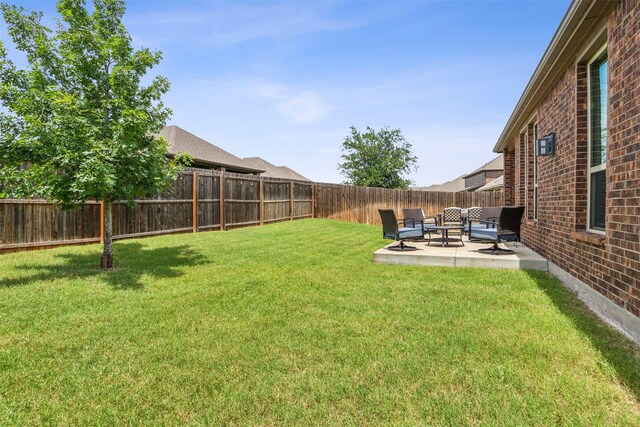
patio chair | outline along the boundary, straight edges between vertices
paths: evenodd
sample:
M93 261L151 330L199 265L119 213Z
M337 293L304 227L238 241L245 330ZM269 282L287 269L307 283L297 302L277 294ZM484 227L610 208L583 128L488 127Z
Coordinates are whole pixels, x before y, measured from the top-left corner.
M443 225L462 225L462 220L461 209L457 207L448 207L443 210Z
M381 217L383 228L383 238L399 241L398 245L392 246L387 248L388 250L407 251L417 250L416 247L405 245L404 241L407 239L424 239L424 229L422 220L412 219L410 220L412 226L405 226L405 220L398 221L393 209L379 209L379 213Z
M482 211L482 207L471 207L462 211L462 220L464 227L465 225L464 233L468 235L468 227L469 221L474 221L476 222L482 218L480 218Z
M470 221L479 221L482 213L483 208L479 207L472 207L467 209L467 223Z
M436 221L435 217L431 218L427 218L424 213L423 209L419 208L402 208L402 214L405 227L410 226L415 228L416 221L422 221L423 227L424 232L429 234L429 240L432 233L437 232L435 229Z
M482 209L478 218L474 220L468 220L465 229L468 235L469 241L475 240L484 241L494 241L496 235L495 233L496 225L499 219L502 207L489 207Z
M497 255L508 254L513 254L515 251L508 249L503 249L498 246L502 241L519 241L521 224L524 211L523 205L518 207L484 208L481 215L481 219L477 221L469 221L468 226L469 240L475 239L485 241L492 241L494 245L489 248L481 249L478 252Z
M462 209L458 207L448 207L443 210L442 221L440 225L447 226L463 226ZM456 235L460 236L460 241L462 242L463 229L457 230L447 230L447 235Z

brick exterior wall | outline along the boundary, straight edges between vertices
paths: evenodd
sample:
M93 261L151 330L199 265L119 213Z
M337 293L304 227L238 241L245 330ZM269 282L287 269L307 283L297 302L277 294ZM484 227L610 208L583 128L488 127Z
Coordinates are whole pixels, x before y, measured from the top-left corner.
M526 154L524 133L518 136L515 146L514 154L516 159L515 166L515 205L520 206L525 204L525 162Z
M526 155L525 164L526 172L525 176L526 184L525 199L523 204L526 206L524 217L530 220L534 220L534 157L535 152L534 149L535 146L534 141L534 128L533 124L529 124L526 129L527 135L525 149L525 157Z
M488 183L503 175L503 171L501 170L490 170L485 172L485 176L486 178L485 183Z
M504 204L507 206L513 206L515 203L515 152L512 150L505 150L503 154L504 170L504 184L503 182L504 190Z
M610 16L608 24L609 50L609 95L607 169L607 212L606 223L608 258L610 269L610 281L609 288L623 306L628 307L635 315L640 315L640 104L640 1L622 1Z
M525 197L528 208L522 231L522 241L572 275L636 316L640 315L640 89L640 0L620 0L607 19L609 87L608 119L606 232L604 236L586 232L587 214L588 144L587 67L583 64L575 64L569 67L538 107L537 119L539 136L552 132L556 132L556 155L538 158L538 221L533 221L533 160L526 159L523 135L518 135L512 143L516 150L505 153L505 203L525 204ZM531 135L530 154L534 149ZM524 173L525 167L532 173Z

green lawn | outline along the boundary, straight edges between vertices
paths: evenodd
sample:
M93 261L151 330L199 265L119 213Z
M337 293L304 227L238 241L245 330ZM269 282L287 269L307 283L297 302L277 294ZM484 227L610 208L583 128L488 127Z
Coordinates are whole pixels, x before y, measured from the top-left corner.
M108 274L98 270L100 247L96 245L0 255L0 425L57 424L93 424L378 425L382 424L491 425L640 425L640 350L593 317L554 279L544 273L377 265L372 263L372 251L382 246L380 228L325 220L306 220L231 231L176 235L118 242L115 246L117 270Z

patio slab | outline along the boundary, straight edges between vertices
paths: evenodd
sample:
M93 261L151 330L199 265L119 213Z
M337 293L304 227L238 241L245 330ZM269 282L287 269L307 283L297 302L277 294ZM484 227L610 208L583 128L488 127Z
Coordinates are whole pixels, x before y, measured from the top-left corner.
M445 247L433 242L430 246L423 242L407 242L410 246L415 246L419 250L403 252L387 250L386 247L373 252L373 259L375 263L410 265L489 268L539 270L548 271L548 264L547 260L520 243L516 247L510 243L508 248L514 250L515 254L505 255L491 255L478 252L480 248L488 248L492 244L465 241L465 247L458 243L452 243ZM397 243L393 242L387 246L393 246ZM506 248L506 244L500 244L501 247Z

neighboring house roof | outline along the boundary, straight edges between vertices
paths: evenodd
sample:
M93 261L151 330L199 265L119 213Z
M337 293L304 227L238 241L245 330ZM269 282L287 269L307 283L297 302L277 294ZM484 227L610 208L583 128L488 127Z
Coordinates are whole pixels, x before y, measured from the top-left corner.
M277 166L259 157L250 157L248 158L244 158L243 161L255 168L259 168L265 171L261 176L276 178L288 179L306 181L311 181L297 172L286 166Z
M503 156L502 154L470 173L462 176L466 178L481 172L488 171L502 171L504 168Z
M483 186L473 191L479 192L495 190L499 189L504 187L504 176L501 176L491 181Z
M198 163L214 166L224 167L231 170L252 173L259 173L264 172L264 169L252 166L240 158L216 146L177 126L174 125L170 126L166 126L158 135L164 138L168 143L168 155L174 155L181 152L191 155L197 164Z
M582 53L586 55L592 55L596 52L580 52L585 41L591 39L600 28L607 16L608 12L617 2L572 0L571 4L520 98L494 148L494 152L502 152L510 147L518 133L534 113L536 108L565 72L570 65L575 64L577 56ZM593 49L602 44L596 43Z
M457 192L464 191L465 187L465 181L463 175L453 180L445 182L445 183L418 188L419 190L428 191L453 192Z
M486 163L472 172L461 176L453 180L440 184L419 188L420 190L429 191L455 192L466 191L485 191L481 189L495 182L495 180L485 184L483 180L478 185L471 187L467 187L467 180L468 178L483 172L492 171L503 171L504 167L503 162L503 155L501 154L492 160ZM480 178L484 180L483 176L478 178Z
M294 170L286 166L280 166L279 168L286 172L295 180L308 181L312 181L300 174Z

